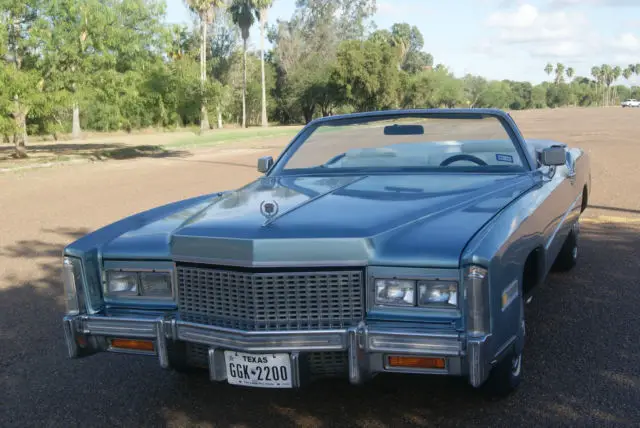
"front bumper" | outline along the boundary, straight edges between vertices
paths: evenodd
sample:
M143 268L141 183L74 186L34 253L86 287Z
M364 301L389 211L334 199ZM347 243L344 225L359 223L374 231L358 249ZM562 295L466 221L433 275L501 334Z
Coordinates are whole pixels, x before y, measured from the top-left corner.
M154 341L154 351L146 353L157 356L160 366L170 368L169 340L207 345L210 379L220 381L227 379L222 350L232 350L253 353L287 352L291 355L292 366L296 372L300 354L314 352L346 351L348 356L348 376L351 383L360 384L378 372L394 372L455 375L468 375L472 386L479 386L486 380L491 364L486 355L487 340L474 339L467 341L463 334L455 332L437 332L421 330L402 330L361 323L355 328L305 331L242 331L183 321L171 316L146 317L140 316L119 317L99 315L65 316L63 321L66 342L70 358L82 357L101 351L113 351L109 345L109 338L128 338L149 339ZM405 369L388 367L385 363L385 356L390 354L437 357L446 358L446 367L442 369ZM299 376L294 381L294 387L300 386Z

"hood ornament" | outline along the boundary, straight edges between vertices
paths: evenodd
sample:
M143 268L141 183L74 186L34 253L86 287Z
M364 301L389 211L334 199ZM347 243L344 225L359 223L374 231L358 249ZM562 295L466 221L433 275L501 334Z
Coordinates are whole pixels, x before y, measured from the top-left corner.
M279 207L277 203L274 201L263 201L260 205L260 211L263 216L268 220L269 220L277 215L279 211Z

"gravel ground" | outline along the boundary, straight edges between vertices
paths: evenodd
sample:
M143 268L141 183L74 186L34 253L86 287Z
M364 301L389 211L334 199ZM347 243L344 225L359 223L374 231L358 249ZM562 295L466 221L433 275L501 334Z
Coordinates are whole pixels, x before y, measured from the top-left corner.
M265 154L277 155L285 141L275 141L258 150L243 146L195 151L162 158L106 162L0 174L0 426L204 426L209 427L366 426L377 427L420 426L640 426L640 296L638 289L640 242L639 110L612 108L532 111L513 114L527 138L554 138L585 149L592 155L593 189L589 209L584 213L579 266L569 274L550 276L527 308L527 343L523 367L525 379L519 391L504 401L492 401L482 398L462 381L449 378L406 377L379 377L364 387L351 387L347 381L324 381L294 392L245 389L209 383L206 373L182 375L160 369L155 358L104 354L69 361L63 341L60 257L62 247L82 234L123 217L160 204L212 191L238 187L257 176L254 159Z

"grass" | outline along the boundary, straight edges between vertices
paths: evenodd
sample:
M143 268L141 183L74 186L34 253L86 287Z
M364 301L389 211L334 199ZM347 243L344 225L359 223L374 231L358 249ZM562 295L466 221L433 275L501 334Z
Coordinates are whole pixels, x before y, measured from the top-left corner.
M300 126L289 126L285 127L255 128L213 131L194 138L185 138L172 142L161 145L166 148L185 148L194 147L213 146L221 144L245 141L261 140L267 138L288 137L292 137L298 133L302 127Z

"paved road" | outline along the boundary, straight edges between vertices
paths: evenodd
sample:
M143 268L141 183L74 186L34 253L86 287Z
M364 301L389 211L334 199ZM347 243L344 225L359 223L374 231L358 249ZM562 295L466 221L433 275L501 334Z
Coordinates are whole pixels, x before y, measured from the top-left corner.
M216 190L236 187L257 176L254 159L266 153L277 154L280 143L259 152L200 151L195 155L113 162L0 175L0 426L210 426L214 427L361 426L383 427L412 426L640 426L640 294L637 279L640 275L640 175L637 170L640 147L636 140L640 126L633 110L609 110L532 112L516 115L527 137L560 139L585 147L593 157L594 191L584 220L579 265L571 274L550 276L527 309L528 337L524 365L525 380L516 395L498 403L481 398L464 383L446 378L380 377L364 387L350 387L346 381L325 381L297 391L272 391L243 389L209 383L206 374L181 375L160 369L155 358L102 354L79 360L67 360L60 321L63 312L59 266L62 246L86 232L125 216L163 203Z

